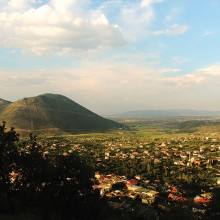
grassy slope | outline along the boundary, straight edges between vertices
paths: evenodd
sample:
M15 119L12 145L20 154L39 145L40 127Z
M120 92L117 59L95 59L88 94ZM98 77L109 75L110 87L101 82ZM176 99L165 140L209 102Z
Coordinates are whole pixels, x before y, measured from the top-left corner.
M0 113L10 104L12 103L9 101L4 100L0 98Z
M22 129L27 130L52 129L56 128L60 130L87 130L108 129L114 127L122 127L119 123L103 118L92 112L64 96L51 94L45 94L36 97L28 98L24 98L13 103L7 106L4 110L0 116L0 118L6 121L9 126L11 126Z
M6 101L6 100L0 98L0 107L1 105L10 104L11 102L10 101Z

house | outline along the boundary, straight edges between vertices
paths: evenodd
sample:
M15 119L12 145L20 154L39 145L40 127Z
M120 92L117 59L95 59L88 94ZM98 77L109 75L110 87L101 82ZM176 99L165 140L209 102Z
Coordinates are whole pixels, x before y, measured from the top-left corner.
M105 156L108 157L110 156L110 152L105 152Z
M155 198L151 198L153 197L149 198L142 198L142 203L144 204L151 205L155 200Z
M194 161L194 164L200 166L201 162L202 161Z
M133 185L137 185L138 184L138 180L134 179L130 179L132 180L128 180L126 185L128 186Z
M150 153L146 150L142 153L147 154L148 154Z
M137 152L133 152L133 155L138 156L140 154Z
M132 192L127 195L128 197L134 199L132 200L137 199L135 198L139 195L136 193Z
M168 195L168 198L172 198L170 199L181 202L185 202L189 200L187 199L186 198L177 196L171 193Z
M176 193L177 191L177 187L172 187L171 191L172 193Z
M141 180L141 175L137 175L134 177L138 180Z
M63 152L63 156L67 156L69 154L67 152Z
M9 174L11 174L10 181L12 183L15 181L18 175L19 174L14 172L16 171L13 171Z
M160 163L161 161L157 158L155 158L154 161L154 163Z
M128 190L134 191L142 189L144 187L133 185L129 185L128 187L127 185Z
M96 172L95 174L95 178L98 179L100 179L101 176L99 172Z
M209 198L200 197L202 196L197 196L194 198L194 202L199 205L203 204L204 205L209 205L211 201L212 200L207 199Z
M155 197L158 193L159 195L159 192L152 190L150 190L150 191L146 193L149 197Z
M187 159L187 155L183 154L180 154L180 157L184 159Z

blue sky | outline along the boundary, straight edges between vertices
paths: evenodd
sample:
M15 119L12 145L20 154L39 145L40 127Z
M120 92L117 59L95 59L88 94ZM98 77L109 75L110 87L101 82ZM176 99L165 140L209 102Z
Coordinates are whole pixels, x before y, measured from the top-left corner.
M185 109L208 110L220 110L219 96L220 92L220 0L214 0L126 0L50 0L46 1L34 0L0 0L0 68L1 98L13 101L25 97L34 96L45 93L58 93L67 96L82 105L100 114L108 114L140 109Z

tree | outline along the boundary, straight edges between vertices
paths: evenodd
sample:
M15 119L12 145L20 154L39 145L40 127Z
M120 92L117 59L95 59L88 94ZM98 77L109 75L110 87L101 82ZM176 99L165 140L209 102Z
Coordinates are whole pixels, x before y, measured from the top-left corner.
M19 136L12 127L10 131L6 131L5 122L0 127L0 194L1 202L0 217L7 206L7 213L23 214L31 214L33 219L102 219L107 214L111 216L110 210L105 200L101 200L98 193L93 190L91 178L94 176L93 170L82 162L76 153L70 154L66 156L57 155L46 158L41 150L41 146L37 144L36 136L30 135L29 141L19 142ZM12 171L18 175L12 180ZM20 149L18 151L18 144Z
M1 201L5 201L6 206L4 206L12 212L14 211L14 207L11 200L13 195L13 184L11 180L12 180L12 172L14 172L17 168L17 162L19 154L18 155L17 144L19 139L19 135L14 131L14 127L10 129L12 130L6 131L5 122L3 122L3 123L0 127L0 193Z
M22 164L22 168L20 172L21 176L20 183L21 181L21 186L20 191L22 196L22 206L27 210L32 210L33 213L41 218L49 219L52 215L57 219L85 219L89 218L94 219L99 219L99 213L95 206L101 206L104 210L104 206L101 202L97 193L93 191L91 178L94 176L92 169L83 164L76 152L66 156L60 155L55 155L51 157L44 157L37 143L36 137L30 136L29 151L30 152L21 154Z

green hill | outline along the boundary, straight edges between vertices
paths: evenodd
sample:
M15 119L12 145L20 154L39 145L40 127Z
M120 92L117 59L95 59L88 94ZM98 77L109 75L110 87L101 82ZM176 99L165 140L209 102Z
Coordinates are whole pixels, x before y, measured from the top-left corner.
M61 95L49 94L44 94L36 97L26 98L21 99L8 105L4 108L0 114L0 119L6 121L8 126L12 126L18 129L31 131L44 129L49 130L56 130L68 132L75 131L84 131L105 130L107 129L123 127L123 125L108 119L106 119L94 113L66 97Z
M1 105L10 104L11 102L10 101L6 101L6 100L0 98L0 107Z
M0 113L10 104L12 103L10 101L6 101L6 100L0 98Z

